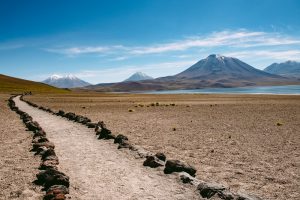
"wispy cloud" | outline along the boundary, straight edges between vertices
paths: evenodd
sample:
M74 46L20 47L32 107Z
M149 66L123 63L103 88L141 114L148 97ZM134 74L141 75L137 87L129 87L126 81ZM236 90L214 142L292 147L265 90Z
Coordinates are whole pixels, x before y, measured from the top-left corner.
M225 54L228 56L229 56L241 58L247 58L260 57L266 59L266 58L274 60L296 60L300 61L300 50L295 50L277 51L272 51L264 50L256 51L258 50L253 50L252 51L248 51L230 52Z
M241 29L236 31L227 31L215 32L202 36L194 36L175 41L174 42L153 44L146 45L140 46L125 46L123 45L99 46L71 47L65 48L49 48L44 50L55 53L63 54L69 56L76 56L85 54L89 54L112 55L116 58L110 58L110 60L120 61L134 56L137 56L153 54L158 54L174 52L182 52L186 54L192 49L215 48L225 47L238 48L244 49L258 47L282 46L293 45L300 45L300 38L296 38L283 35L278 33L258 32L245 30Z
M84 54L103 54L111 52L118 50L123 50L126 48L120 45L114 45L112 46L90 46L78 47L60 48L47 48L43 50L54 53L63 54L69 56L74 56Z

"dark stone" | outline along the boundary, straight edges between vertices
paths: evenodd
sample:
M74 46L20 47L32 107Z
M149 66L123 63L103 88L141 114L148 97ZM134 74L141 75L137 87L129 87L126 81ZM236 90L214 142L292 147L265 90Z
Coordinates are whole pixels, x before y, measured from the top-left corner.
M53 169L57 170L57 166L59 163L58 159L56 160L46 160L42 162L39 168L41 170Z
M157 156L148 156L144 162L143 161L143 166L148 166L152 168L156 168L164 165L164 162L156 157Z
M55 147L55 145L51 142L44 142L40 143L35 143L34 142L32 151L37 151L38 149L39 148L45 146L43 147L54 149Z
M26 123L25 124L28 129L28 130L33 131L40 130L41 128L38 123L34 121L35 122L29 121Z
M35 176L37 176L37 180L35 182L36 184L43 185L47 191L51 186L56 185L63 185L67 187L69 187L69 177L63 173L54 169L48 169L44 171L42 171Z
M99 128L107 128L105 123L103 121L99 121L97 124L101 127Z
M123 142L124 140L128 140L129 139L125 136L121 134L119 134L119 136L118 134L114 140L114 143L118 143L119 144Z
M66 113L65 116L67 118L70 120L75 120L76 116L75 113L68 112L70 113Z
M160 152L158 153L156 153L155 156L159 159L163 161L166 161L166 157L165 154L164 154Z
M52 157L52 160L56 159L57 159L54 149L50 148L49 148L44 152L42 154L42 160L51 160L51 159L48 158L51 157Z
M118 149L125 148L132 148L131 144L127 141L129 140L123 140L120 144L119 142Z
M112 134L110 130L106 128L102 128L100 132L98 132L99 136L98 139L114 139L114 137L112 137Z
M34 133L33 138L40 137L46 137L46 133L41 129L42 130L38 130L34 131Z
M234 194L229 191L223 190L224 191L219 191L218 194L219 198L225 200L234 200L236 198Z
M195 168L178 160L168 160L166 163L164 171L165 174L169 174L175 172L186 172L192 176L195 176L196 170Z
M57 114L58 116L62 116L62 118L65 114L65 112L61 110L59 110Z
M193 181L194 177L190 176L189 174L185 172L181 172L180 177L181 181L186 184L187 183L191 183Z
M200 183L197 187L197 188L199 191L201 196L205 198L210 198L216 194L217 193L224 191L226 189L223 185L212 183L208 183L202 182L204 183Z
M46 195L44 196L44 200L65 200L66 198L65 194L69 194L69 189L66 187L62 185L55 185L51 186L46 192Z
M97 123L88 122L87 124L86 122L86 126L89 128L96 128L97 124Z
M44 136L39 136L34 138L33 137L32 143L36 143L49 142L49 140Z

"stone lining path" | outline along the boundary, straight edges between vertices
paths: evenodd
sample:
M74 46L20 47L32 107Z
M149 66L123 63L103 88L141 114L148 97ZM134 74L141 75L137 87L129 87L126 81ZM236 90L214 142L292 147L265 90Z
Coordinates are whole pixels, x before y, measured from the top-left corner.
M94 130L86 128L85 126L67 120L30 106L16 97L15 101L20 110L26 112L33 117L33 120L38 122L47 134L47 138L55 144L55 151L60 161L59 170L67 174L70 178L70 195L72 199L87 199L91 200L106 199L162 199L170 199L174 200L187 199L201 199L198 193L190 187L177 181L173 175L166 175L160 170L156 170L148 168L142 166L142 161L133 157L128 150L117 150L117 146L110 141L96 139Z

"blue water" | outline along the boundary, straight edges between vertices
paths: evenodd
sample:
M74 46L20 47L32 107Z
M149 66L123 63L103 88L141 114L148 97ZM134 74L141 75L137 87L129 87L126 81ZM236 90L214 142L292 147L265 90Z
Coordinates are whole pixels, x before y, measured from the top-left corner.
M209 94L285 94L300 95L300 85L289 85L285 86L267 86L247 87L226 88L207 88L203 89L183 90L170 90L158 91L154 91L144 92L147 94L194 94L198 93Z

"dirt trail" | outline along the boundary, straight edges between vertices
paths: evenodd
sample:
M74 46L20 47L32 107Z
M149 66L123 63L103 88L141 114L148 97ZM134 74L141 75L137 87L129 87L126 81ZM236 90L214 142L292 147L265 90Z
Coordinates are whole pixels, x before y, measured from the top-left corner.
M55 151L59 158L59 170L66 173L70 178L71 185L70 190L70 196L74 199L89 199L93 200L104 199L170 199L174 200L185 199L200 199L199 195L190 188L174 180L174 177L164 175L162 171L155 170L143 167L141 160L136 159L126 150L117 150L117 146L110 141L97 140L94 131L83 126L32 107L23 102L17 97L15 100L16 104L21 110L26 112L43 127L47 134L48 139L56 144Z

